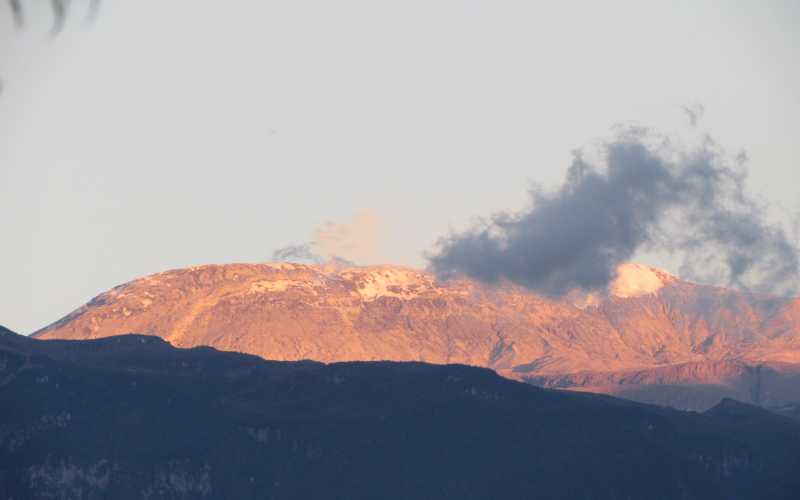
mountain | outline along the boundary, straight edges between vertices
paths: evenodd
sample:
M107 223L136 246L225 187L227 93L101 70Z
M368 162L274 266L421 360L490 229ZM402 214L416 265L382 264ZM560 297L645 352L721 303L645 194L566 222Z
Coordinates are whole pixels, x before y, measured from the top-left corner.
M203 266L159 273L113 288L64 318L34 334L39 339L91 339L132 332L159 336L180 347L207 345L224 350L244 352L275 360L312 359L325 362L360 360L422 361L432 363L460 363L491 368L507 377L547 386L604 392L683 408L705 410L726 396L759 404L777 405L800 400L800 386L795 365L800 364L800 299L783 299L685 282L660 270L636 264L621 265L618 278L604 293L575 293L556 301L509 284L487 285L468 280L441 281L424 271L393 266L365 267L316 266L293 264L233 264Z
M0 498L120 499L258 498L285 499L447 498L740 499L792 498L800 488L800 422L727 399L706 413L683 412L599 395L548 390L506 379L487 369L456 365L435 365L413 362L279 362L207 348L178 349L153 336L129 335L83 341L41 340L0 332Z
M800 401L794 401L796 402L786 403L780 405L772 407L771 410L776 413L795 419L800 420Z
M710 360L645 369L614 372L582 372L558 375L532 375L521 378L527 382L543 387L566 389L603 393L647 403L686 409L701 410L715 406L722 398L732 398L773 409L784 408L789 402L796 401L800 392L800 364L768 363L751 365L739 360Z

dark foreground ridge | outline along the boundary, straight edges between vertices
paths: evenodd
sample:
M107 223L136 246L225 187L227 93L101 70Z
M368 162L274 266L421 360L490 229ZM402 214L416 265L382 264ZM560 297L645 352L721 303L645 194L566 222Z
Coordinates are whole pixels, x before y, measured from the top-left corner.
M513 498L672 499L795 498L800 488L800 423L729 399L705 413L688 413L601 396L543 389L505 379L486 369L457 365L387 362L318 363L314 362L271 362L249 355L221 352L208 348L177 349L157 337L129 335L86 341L41 341L0 330L0 498L124 499L253 498L291 499L378 498Z

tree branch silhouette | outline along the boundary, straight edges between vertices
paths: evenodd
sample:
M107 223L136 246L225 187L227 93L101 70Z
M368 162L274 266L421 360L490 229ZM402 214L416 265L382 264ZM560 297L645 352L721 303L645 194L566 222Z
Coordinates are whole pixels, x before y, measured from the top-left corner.
M70 11L72 0L50 0L50 5L53 16L53 23L50 32L52 37L58 36L63 29ZM25 27L25 14L22 0L9 0L9 4L15 25L19 28ZM100 7L101 0L89 0L87 18L89 21L93 21L96 17Z

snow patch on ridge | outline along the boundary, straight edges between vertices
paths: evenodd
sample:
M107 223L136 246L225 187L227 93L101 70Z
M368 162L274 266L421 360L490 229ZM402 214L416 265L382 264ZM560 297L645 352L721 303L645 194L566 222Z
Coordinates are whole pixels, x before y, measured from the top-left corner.
M389 267L381 267L360 271L347 271L340 274L343 278L352 280L356 286L356 290L363 300L370 301L382 296L388 296L406 299L415 298L425 292L431 291L434 287L432 278L421 272L408 269Z
M262 265L269 268L279 270L292 270L301 269L308 266L303 265L289 262L271 262L267 263L263 263Z
M605 293L588 292L580 290L574 290L568 294L566 298L571 304L580 309L599 306L604 300L610 297L621 298L633 298L656 293L668 283L678 279L668 273L659 269L635 263L624 263L617 267L617 275L614 281L610 283Z
M280 291L284 291L291 286L296 286L299 284L292 280L276 280L272 281L268 280L260 280L251 284L247 293L260 293Z
M615 297L622 298L631 298L654 293L661 289L665 284L673 279L670 275L664 272L644 265L633 263L627 263L620 265L617 269L617 277L609 287L609 294Z

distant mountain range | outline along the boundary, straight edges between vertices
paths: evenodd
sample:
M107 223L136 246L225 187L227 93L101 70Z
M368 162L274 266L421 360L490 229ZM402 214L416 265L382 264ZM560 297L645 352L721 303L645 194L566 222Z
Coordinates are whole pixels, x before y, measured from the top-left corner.
M527 498L658 499L793 499L800 489L800 422L728 398L704 413L685 412L592 394L548 390L509 380L486 369L457 365L435 365L412 362L275 362L244 354L220 352L209 347L178 349L153 336L130 335L83 341L39 340L0 330L0 498L119 499L409 499ZM234 266L181 273L198 278L234 270L244 282L245 276ZM171 288L162 282L159 288L195 300L189 289ZM204 324L201 311L182 333ZM149 309L161 306L153 291Z
M272 360L310 359L325 362L365 360L422 361L432 363L459 363L490 368L507 377L543 386L609 393L636 400L705 411L725 396L768 407L785 407L800 401L800 299L786 299L688 283L660 270L637 264L621 265L617 280L603 293L575 293L556 301L508 284L491 286L468 280L441 281L424 271L392 266L362 267L286 264L235 264L203 266L158 273L117 287L97 297L73 313L34 334L39 339L93 339L131 332L160 336L178 347L208 345L223 350L251 353Z

